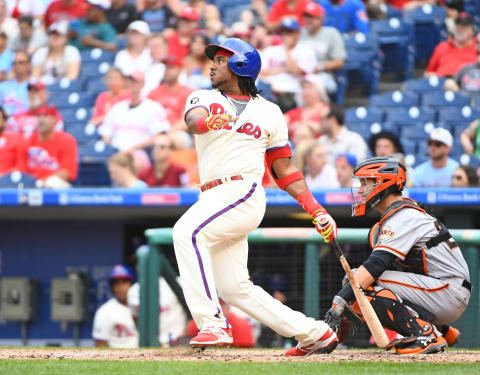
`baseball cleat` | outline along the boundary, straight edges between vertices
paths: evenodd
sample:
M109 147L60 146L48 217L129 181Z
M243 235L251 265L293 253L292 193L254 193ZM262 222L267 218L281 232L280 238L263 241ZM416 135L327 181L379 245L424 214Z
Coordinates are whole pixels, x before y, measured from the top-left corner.
M459 330L453 327L449 326L448 329L443 335L449 347L453 346L458 340L460 335L461 335Z
M190 346L193 348L219 347L230 346L233 342L232 330L218 327L209 327L201 330L195 337L190 340Z
M409 354L432 354L442 352L444 351L446 346L447 346L447 342L444 337L431 338L420 336L413 340L406 342L400 342L393 346L397 352L395 353L404 355Z
M284 354L287 356L308 356L314 354L328 354L332 352L337 346L339 342L335 333L330 327L327 332L317 341L313 344L306 346L302 346L298 343L297 346L290 349Z

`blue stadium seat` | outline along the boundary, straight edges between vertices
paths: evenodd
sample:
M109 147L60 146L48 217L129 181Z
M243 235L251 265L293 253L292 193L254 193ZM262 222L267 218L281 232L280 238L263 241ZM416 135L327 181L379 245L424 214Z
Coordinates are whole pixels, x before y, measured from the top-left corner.
M100 49L101 48L93 48L89 49L86 49L81 51L81 60L84 65L84 63L97 62L97 63L104 62L113 63L115 57L115 53Z
M86 82L86 86L85 90L87 93L99 95L98 94L104 91L107 91L108 89L103 79L101 80L89 80Z
M101 161L119 151L118 150L100 140L93 140L89 142L84 146L79 149L79 156L81 160L85 162L92 161Z
M83 89L84 81L80 78L76 80L70 80L66 78L64 78L51 85L48 86L47 89L50 93L65 92L81 91Z
M386 15L387 18L402 18L403 16L403 14L401 10L394 7L388 4L380 4L380 9L384 15Z
M18 171L14 171L10 173L0 177L0 187L11 188L24 188L35 187L35 183L36 179L32 176L26 173L22 173Z
M371 131L371 124L367 123L345 123L345 126L350 130L359 133L364 139L368 139L370 137Z
M400 131L401 127L398 125L394 123L386 122L381 122L383 123L378 123L372 124L371 129L371 133L374 134L378 133L381 131L387 131L392 133L398 136L400 135Z
M83 144L79 144L79 175L77 181L77 185L84 186L110 186L111 184L106 162L108 157L119 151L100 140L93 140Z
M419 95L413 92L403 91L392 91L381 94L372 96L370 103L373 106L378 108L389 109L399 107L409 107L418 106L419 102Z
M406 90L422 93L435 91L439 91L443 90L443 85L445 81L445 77L430 76L432 77L424 77L412 79L407 80L406 85Z
M439 124L431 122L425 122L427 123L419 122L408 124L402 124L400 127L400 134L402 139L409 140L414 140L418 142L424 142L425 144L429 134L434 128L439 127Z
M85 124L81 122L79 123L70 123L67 125L65 125L65 131L69 133L74 136L79 144L81 143L82 145L92 141L97 140L100 138L97 127L93 124L89 124L85 125Z
M385 20L372 20L370 23L370 29L377 38L381 49L384 55L384 59L382 72L390 73L391 72L397 73L398 80L402 81L411 77L413 70L415 55L414 45L413 24L402 20L402 19L393 17Z
M386 112L386 121L398 124L412 123L423 122L431 122L435 121L436 113L435 111L428 108L422 107L412 106L414 107L407 107L395 108L390 110Z
M250 3L242 1L237 4L232 4L228 1L226 5L219 8L222 23L227 26L231 26L235 22L239 20L241 15L243 11L250 8Z
M480 109L467 106L462 107L452 107L440 108L438 112L438 118L439 122L450 125L454 127L458 126L469 125L473 121L480 118Z
M256 83L256 86L259 91L261 90L261 96L269 100L274 102L275 100L274 95L272 91L271 86L270 84L262 80L258 80Z
M88 63L82 64L80 74L81 77L87 80L93 79L101 77L106 74L111 65L110 63L106 62L92 62Z
M401 142L405 154L416 154L417 144L414 140L410 140L404 139L402 137Z
M384 117L384 113L376 108L370 107L353 107L345 110L345 123L369 123L382 122Z
M92 107L94 103L95 95L93 94L81 92L69 92L68 94L56 95L49 96L48 103L54 105L59 109L70 108L79 108L83 107L87 108Z
M424 5L413 10L408 11L404 11L404 18L413 23L414 27L415 41L415 61L428 61L436 45L447 38L448 36L445 23L446 13L446 9L440 6L425 4Z
M461 92L447 91L441 91L437 92L424 93L422 96L422 106L429 106L433 108L454 107L458 107L462 108L470 104L471 98L466 94Z
M367 36L362 33L357 33L351 36L344 36L347 52L347 58L343 69L346 73L342 76L342 80L336 82L347 87L360 86L365 89L367 95L372 95L377 93L379 80L383 64L383 55L379 49L378 40L373 36L369 35ZM344 90L340 86L338 90ZM343 75L340 71L338 74Z

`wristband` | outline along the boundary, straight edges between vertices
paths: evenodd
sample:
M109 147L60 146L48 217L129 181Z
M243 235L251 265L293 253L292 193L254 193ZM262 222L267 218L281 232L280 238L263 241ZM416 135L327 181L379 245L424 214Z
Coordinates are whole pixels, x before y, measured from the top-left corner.
M209 131L210 129L207 127L206 122L206 117L200 117L196 122L197 131L200 133L205 133Z
M297 200L300 205L309 215L313 217L314 214L319 211L324 210L324 209L317 201L309 190L305 190L297 196Z

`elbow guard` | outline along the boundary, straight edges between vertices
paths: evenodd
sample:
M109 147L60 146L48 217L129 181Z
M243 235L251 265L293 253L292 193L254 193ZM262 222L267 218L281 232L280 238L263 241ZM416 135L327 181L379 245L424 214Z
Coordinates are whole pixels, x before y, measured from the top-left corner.
M267 166L272 177L278 186L283 190L291 183L305 178L300 171L296 171L279 179L274 170L272 169L272 165L275 160L281 158L291 158L292 156L290 147L287 143L286 145L282 147L272 148L267 150L265 154L265 158Z

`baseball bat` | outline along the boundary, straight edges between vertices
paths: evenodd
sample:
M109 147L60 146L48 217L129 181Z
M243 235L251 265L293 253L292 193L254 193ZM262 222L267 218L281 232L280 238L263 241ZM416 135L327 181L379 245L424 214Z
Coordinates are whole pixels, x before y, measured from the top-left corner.
M351 285L357 301L369 329L375 339L377 346L384 349L388 344L389 340L374 310L369 301L361 289L359 284L354 275L343 253L343 252L336 239L331 242L334 248L342 266L348 278Z

